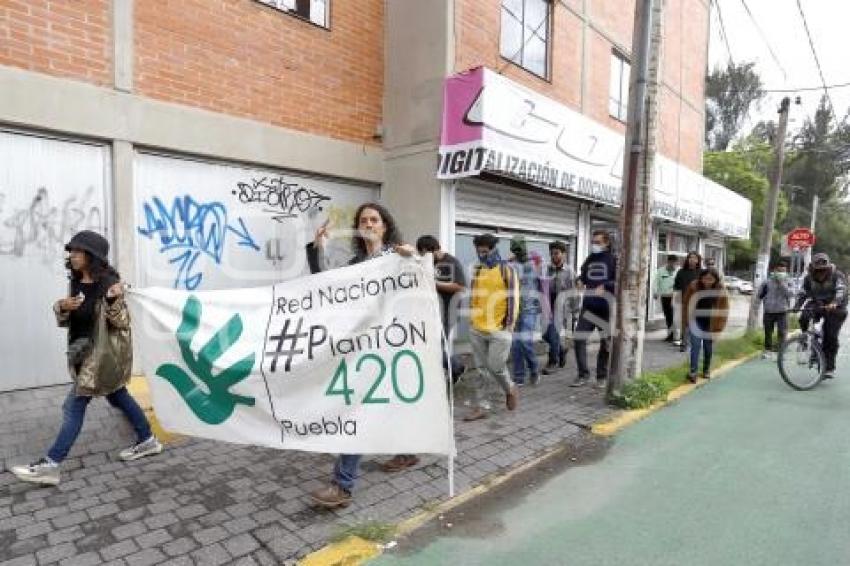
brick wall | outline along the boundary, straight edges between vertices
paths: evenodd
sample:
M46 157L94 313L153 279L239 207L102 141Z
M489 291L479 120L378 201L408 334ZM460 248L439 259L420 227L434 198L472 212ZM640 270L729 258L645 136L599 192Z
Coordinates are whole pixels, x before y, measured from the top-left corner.
M659 147L664 154L697 171L701 171L703 130L704 83L707 55L707 0L666 0L662 76L663 82L659 121ZM499 49L501 0L456 0L456 23L457 44L455 70L460 71L481 65L498 70L511 79L576 110L582 111L581 97L582 39L582 2L578 0L554 1L551 52L551 77L546 81L501 58ZM631 48L635 0L587 0L590 24L587 30L588 67L585 71L587 94L583 107L584 114L615 131L624 132L624 124L611 117L608 108L611 56L615 47Z
M100 85L112 85L112 54L110 0L0 0L0 64L88 82Z
M335 138L373 144L372 136L381 120L383 79L383 0L332 1L329 31L251 0L145 0L135 3L135 86L138 93L161 100L184 104Z

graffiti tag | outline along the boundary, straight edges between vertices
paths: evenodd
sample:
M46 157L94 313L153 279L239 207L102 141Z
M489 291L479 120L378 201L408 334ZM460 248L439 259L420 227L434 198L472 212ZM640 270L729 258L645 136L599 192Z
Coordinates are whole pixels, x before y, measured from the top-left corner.
M281 177L272 178L264 177L259 179L254 179L249 183L237 183L237 190L232 191L243 204L258 203L265 206L264 212L271 213L274 220L278 222L297 217L305 213L311 214L322 211L322 203L332 199L300 184L287 182Z
M237 218L234 224L229 223L226 206L219 202L199 203L189 195L174 198L170 206L166 206L157 196L143 206L144 223L137 228L139 234L152 240L156 237L161 245L159 252L163 254L170 254L169 263L176 265L178 271L174 283L175 288L183 286L188 290L196 290L201 283L204 275L198 264L199 257L205 256L220 265L222 261L228 234L232 234L237 238L234 245L259 251L260 247L255 242L242 218Z
M69 196L59 205L51 205L49 191L44 187L39 187L28 207L12 210L9 215L2 219L3 231L11 234L5 237L0 236L0 255L21 257L30 252L41 253L46 259L55 257L65 243L78 231L88 229L102 233L104 228L101 209L97 206L89 203L93 201L95 189L91 186L80 195ZM4 194L0 194L0 216L3 216L6 198Z

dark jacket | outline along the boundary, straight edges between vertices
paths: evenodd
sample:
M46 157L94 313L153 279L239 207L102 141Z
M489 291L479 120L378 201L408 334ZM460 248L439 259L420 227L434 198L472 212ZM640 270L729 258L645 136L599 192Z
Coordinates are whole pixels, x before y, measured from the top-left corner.
M595 254L590 254L582 264L578 279L585 287L582 309L602 317L607 317L609 313L609 304L608 297L595 295L595 291L602 287L610 295L615 294L616 282L616 259L610 250Z
M328 270L330 267L327 263L323 250L311 242L306 247L306 254L309 268L311 273L313 274ZM362 255L357 254L348 261L348 265L354 265L370 259L370 256ZM379 255L372 257L377 257L388 254L393 252L394 245L386 244Z
M697 279L701 270L700 268L694 269L689 269L683 266L676 274L674 282L674 290L684 293L692 282Z
M836 269L835 265L831 265L830 270L826 278L821 283L814 278L811 269L805 277L800 291L798 295L795 309L799 309L807 299L826 305L834 302L840 309L846 309L848 304L848 294L846 278L844 274Z

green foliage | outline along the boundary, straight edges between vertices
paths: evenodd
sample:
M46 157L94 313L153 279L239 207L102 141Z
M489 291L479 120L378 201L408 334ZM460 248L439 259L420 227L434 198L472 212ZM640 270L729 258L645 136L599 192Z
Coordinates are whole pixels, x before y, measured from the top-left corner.
M770 147L765 143L756 139L749 139L737 145L732 151L706 152L704 156L704 175L709 178L752 201L752 223L750 239L733 241L728 244L727 270L749 270L755 262L758 251L769 184L766 172L773 159ZM777 211L777 219L783 219L789 208L786 196L781 194ZM782 232L774 231L773 241L778 244Z
M392 524L375 521L369 521L361 524L345 526L335 533L330 539L331 542L336 543L351 537L358 537L368 541L379 543L385 543L391 540L397 534L397 526Z
M809 227L811 220L811 208L814 196L821 198L816 229L817 240L816 251L826 252L839 267L846 270L850 265L850 208L847 200L848 192L848 172L850 168L850 126L846 118L837 123L825 98L821 103L813 118L807 120L793 141L794 149L788 153L783 182L785 192L791 197L791 207L789 213L780 226L781 232L787 232L794 228L802 226Z
M613 405L626 409L643 409L665 400L672 390L686 382L688 369L687 364L683 363L660 371L644 373L637 379L625 385L619 394L610 399ZM715 367L730 361L740 359L755 353L763 349L763 333L759 331L754 331L738 337L719 340L715 345L712 363Z

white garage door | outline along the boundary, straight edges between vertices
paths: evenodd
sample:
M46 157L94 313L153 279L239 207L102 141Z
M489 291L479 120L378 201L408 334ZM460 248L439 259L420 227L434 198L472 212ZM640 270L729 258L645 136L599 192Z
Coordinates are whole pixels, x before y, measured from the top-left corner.
M134 166L137 284L143 286L162 286L190 290L205 290L262 286L308 273L304 250L319 225L327 220L340 236L334 243L338 263L349 259L351 220L357 205L378 199L378 188L373 185L356 184L241 165L138 152Z
M107 197L109 184L109 151L106 146L55 140L29 135L0 131L0 274L0 320L0 357L3 367L0 377L0 391L5 391L70 382L64 360L66 332L56 327L51 308L53 302L67 294L68 283L65 262L64 244L79 230L91 229L107 235L108 217Z
M456 200L456 224L497 227L528 232L555 234L565 236L574 236L577 231L579 209L577 201L537 191L525 190L495 183L466 180L458 185Z

